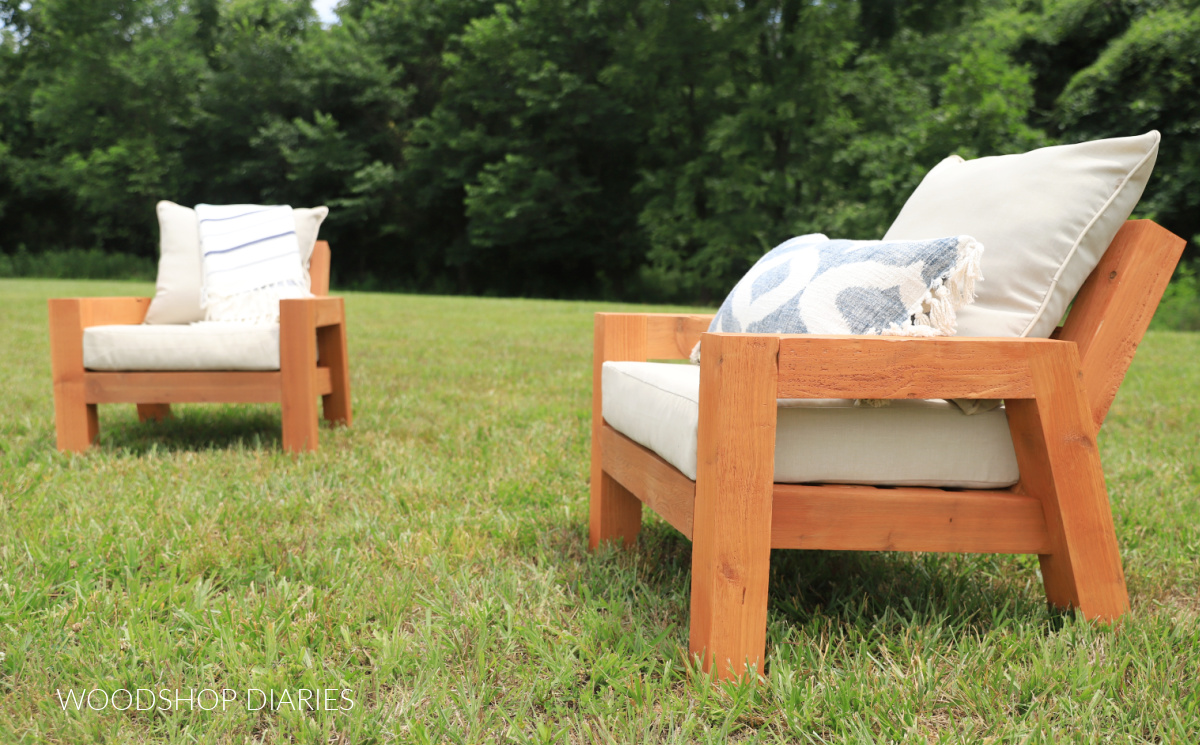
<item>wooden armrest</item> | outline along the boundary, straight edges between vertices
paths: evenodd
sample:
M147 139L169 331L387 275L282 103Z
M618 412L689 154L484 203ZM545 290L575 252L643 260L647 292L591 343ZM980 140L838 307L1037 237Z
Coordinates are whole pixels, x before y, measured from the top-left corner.
M945 337L928 338L796 335L708 334L703 335L750 339L769 337L778 339L778 398L975 398L1033 399L1035 393L1033 368L1048 358L1074 375L1080 368L1076 345L1072 342L1043 339L1015 338Z
M152 298L142 297L86 297L84 298L57 298L48 300L52 328L56 325L56 319L71 326L76 326L80 330L88 327L106 325L131 325L143 323Z
M596 333L606 335L606 347L617 349L631 349L644 347L644 355L636 355L643 359L687 359L702 333L706 332L713 318L713 314L647 313L596 313ZM605 355L603 359L616 359L616 357Z
M280 300L280 321L282 325L298 321L310 325L314 328L332 326L344 323L345 318L344 307L344 299L340 297L320 296L311 298L288 299ZM311 312L312 321L307 320Z
M56 384L64 381L80 379L83 374L82 340L84 328L106 325L135 325L143 322L152 298L142 297L94 297L90 298L61 298L48 300L50 327L52 374Z

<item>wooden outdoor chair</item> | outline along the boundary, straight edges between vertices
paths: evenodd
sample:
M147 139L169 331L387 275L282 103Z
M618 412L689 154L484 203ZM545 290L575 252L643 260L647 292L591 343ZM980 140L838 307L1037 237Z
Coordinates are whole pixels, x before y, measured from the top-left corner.
M88 327L142 324L152 298L126 297L51 299L49 305L52 370L58 450L84 452L97 438L99 429L98 404L136 403L140 421L159 420L170 416L170 404L204 402L249 403L278 402L282 407L282 445L289 452L314 451L318 445L317 395L322 398L324 419L349 426L352 419L343 298L328 296L330 249L326 241L317 241L310 264L312 298L281 300L278 339L278 370L249 370L93 371L84 367L84 332Z
M1182 252L1184 241L1150 221L1127 221L1078 294L1068 318L1051 338L922 338L705 333L710 315L599 313L595 317L590 525L590 547L609 541L635 542L644 503L693 541L689 652L722 679L739 677L751 668L761 674L765 657L769 564L771 548L1038 554L1048 601L1056 607L1079 609L1086 618L1112 622L1129 610L1128 597L1095 437ZM1016 485L1004 490L965 491L928 488L773 483L778 399L851 398L1003 398L1020 476ZM702 337L696 481L610 426L602 417L602 366L607 361L684 359Z

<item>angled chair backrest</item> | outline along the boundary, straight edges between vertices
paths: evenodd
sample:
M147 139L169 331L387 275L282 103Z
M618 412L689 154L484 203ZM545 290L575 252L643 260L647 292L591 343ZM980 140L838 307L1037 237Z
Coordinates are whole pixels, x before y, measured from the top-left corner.
M1076 342L1081 360L1084 382L1097 429L1102 424L1177 264L1186 242L1150 220L1127 221L1121 229L1077 295L1063 326L1054 337Z

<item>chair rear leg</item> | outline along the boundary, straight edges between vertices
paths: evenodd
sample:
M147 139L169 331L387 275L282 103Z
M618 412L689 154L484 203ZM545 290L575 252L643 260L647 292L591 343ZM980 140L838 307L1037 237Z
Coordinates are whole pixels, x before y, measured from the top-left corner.
M165 403L154 403L150 404L136 404L139 422L155 421L156 422L165 420L172 416L170 405Z
M1075 346L1058 346L1030 360L1036 398L1005 402L1021 476L1021 491L1042 498L1051 551L1039 556L1047 600L1059 608L1078 608L1087 619L1113 621L1129 611L1129 601L1112 516L1095 437L1095 427L1078 372L1079 362Z
M330 326L317 329L317 342L320 365L329 369L332 387L331 393L322 397L323 416L327 421L348 426L352 423L352 414L346 336L344 323Z
M602 370L604 361L646 359L646 323L644 317L636 315L608 314L596 314L594 321L593 391L589 519L589 547L594 550L605 542L619 541L626 547L636 544L642 517L642 502L603 470L602 429L604 425L602 397Z
M594 462L590 496L589 545L592 550L607 542L617 542L626 547L632 546L636 543L642 519L642 502L605 472ZM599 460L598 448L593 445L593 458Z

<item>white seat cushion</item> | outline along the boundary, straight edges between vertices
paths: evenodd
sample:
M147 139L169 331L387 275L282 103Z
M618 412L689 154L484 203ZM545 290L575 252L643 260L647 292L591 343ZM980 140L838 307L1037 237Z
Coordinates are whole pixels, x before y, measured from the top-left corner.
M1018 468L1003 407L968 417L947 401L897 400L887 407L857 407L848 399L780 400L776 434L775 479L777 483L827 483L974 488L1004 488L1017 482ZM700 368L696 365L641 362L605 362L602 371L602 410L605 421L622 434L659 455L689 478L696 479Z
M122 325L100 326L85 328L83 337L83 359L85 368L100 371L135 371L280 370L279 324L258 325L225 323L201 323L196 324Z

